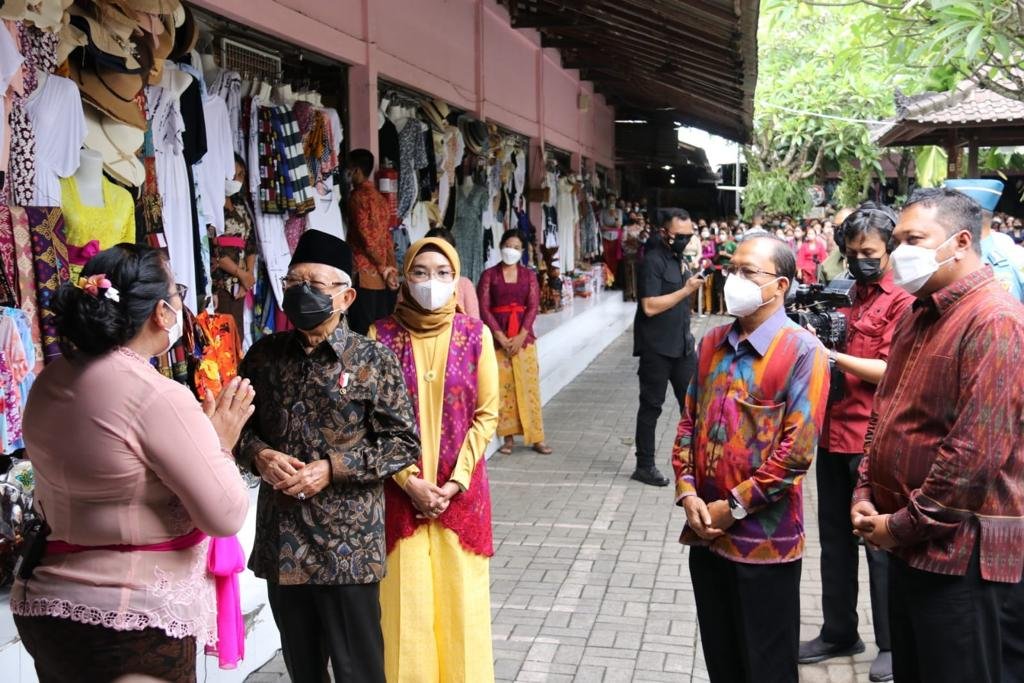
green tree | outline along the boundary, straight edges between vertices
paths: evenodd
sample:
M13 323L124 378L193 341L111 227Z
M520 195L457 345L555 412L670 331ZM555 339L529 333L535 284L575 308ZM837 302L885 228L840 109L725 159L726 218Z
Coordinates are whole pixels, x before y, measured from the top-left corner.
M1024 100L1024 72L1021 67L1024 56L1024 0L855 0L866 11L853 29L866 40L865 44L886 52L892 63L930 75L941 73L955 76L954 80L973 79L983 86L1011 99ZM837 6L848 0L800 0L805 4Z
M748 216L759 210L802 215L809 208L806 190L825 165L835 166L855 160L867 171L880 172L879 151L872 141L867 123L894 115L893 93L896 86L913 92L913 82L892 65L885 50L869 49L862 36L849 30L875 10L857 3L840 6L822 7L790 0L763 0L759 30L759 80L756 95L753 139L747 153L748 185L744 197L744 213Z

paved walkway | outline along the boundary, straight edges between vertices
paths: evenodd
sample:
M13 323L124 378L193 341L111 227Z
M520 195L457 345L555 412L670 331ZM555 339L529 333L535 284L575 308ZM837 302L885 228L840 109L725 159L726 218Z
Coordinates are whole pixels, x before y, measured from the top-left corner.
M543 457L525 449L489 460L496 552L491 565L493 630L496 679L500 681L534 681L602 683L625 681L707 681L685 553L677 541L683 519L681 510L673 506L671 489L653 489L627 479L633 468L632 447L637 396L636 360L631 357L631 332L617 339L591 366L544 407L548 441L556 453ZM803 569L802 612L803 638L814 637L820 625L820 591L813 477L806 484L808 547ZM869 649L858 657L801 668L801 682L867 681L867 671L875 652L870 633L866 566L862 566L861 630ZM659 466L666 469L678 412L668 401L658 431ZM279 657L249 680L261 683L284 680ZM706 318L694 320L695 334L722 319Z

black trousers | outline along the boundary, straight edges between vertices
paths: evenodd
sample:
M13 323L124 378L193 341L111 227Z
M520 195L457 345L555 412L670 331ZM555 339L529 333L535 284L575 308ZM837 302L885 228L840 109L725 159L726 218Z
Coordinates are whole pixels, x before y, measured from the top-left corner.
M691 547L689 557L690 574L693 585L702 644L711 683L797 683L798 669L801 561L778 564L742 564L725 559L702 547Z
M1003 672L1003 683L1024 683L1024 579L1010 589L1006 599L1002 602L1001 625Z
M696 354L691 352L684 356L674 358L647 351L640 356L638 373L640 390L635 436L637 467L643 468L655 466L655 437L658 420L661 414L668 384L671 383L681 414L688 385L696 370Z
M347 319L350 329L358 334L365 335L372 324L394 312L397 297L397 293L387 289L380 290L361 288L358 283L358 275L354 283L358 295L347 313Z
M380 623L379 584L324 586L315 585L283 586L267 582L269 602L281 639L283 656L292 683L326 683L328 676L327 666L330 659L335 680L350 683L385 683L383 638Z
M850 518L851 499L857 478L857 471L862 455L832 453L821 449L818 454L816 466L818 501L818 518L821 547L821 559L822 603L824 622L821 632L822 639L831 644L842 645L852 644L858 640L858 572L860 545L853 533ZM888 608L888 552L865 547L868 563L872 617L876 642L880 650L891 650Z
M900 683L1003 683L1003 674L1000 629L1000 606L1011 594L1014 585L985 581L980 576L979 553L975 550L965 576L944 575L914 569L896 557L891 557L889 591L894 679Z

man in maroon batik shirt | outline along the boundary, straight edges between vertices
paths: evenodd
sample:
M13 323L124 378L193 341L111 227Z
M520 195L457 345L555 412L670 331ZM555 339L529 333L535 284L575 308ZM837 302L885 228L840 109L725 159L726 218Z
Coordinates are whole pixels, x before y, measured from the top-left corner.
M915 298L896 285L891 267L892 235L898 217L890 208L867 201L850 214L838 227L837 239L856 282L853 307L842 309L849 323L844 352L830 351L835 368L843 372L842 394L830 403L816 461L823 623L818 637L800 644L799 663L808 664L863 652L866 648L858 633L858 574L860 547L850 525L850 500L854 490L877 385L884 374L894 332ZM888 612L888 553L868 548L867 557L870 582L871 621L879 651L870 668L868 679L873 682L893 680Z
M1007 643L1019 642L1019 619L999 619L1003 604L1019 598L1024 552L1024 374L1019 357L1024 344L1024 308L999 285L980 255L981 208L967 196L949 189L916 190L906 206L893 234L900 246L891 254L897 283L918 298L893 337L887 369L877 391L851 511L854 531L870 544L891 551L889 587L893 672L897 682L1001 683L1021 674L1021 666L1009 657Z

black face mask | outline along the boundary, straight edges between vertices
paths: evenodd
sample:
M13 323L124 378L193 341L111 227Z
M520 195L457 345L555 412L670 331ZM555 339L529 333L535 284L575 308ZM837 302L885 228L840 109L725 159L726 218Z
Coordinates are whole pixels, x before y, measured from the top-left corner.
M677 234L672 237L669 246L673 254L677 258L682 258L686 248L693 236L692 232L691 234Z
M314 329L329 319L334 312L333 299L330 295L322 293L314 289L306 282L299 286L293 286L284 291L283 304L283 310L290 322L298 329L306 331Z
M858 258L849 260L849 269L851 273L858 282L863 283L873 282L881 277L883 273L880 265L882 260L878 258Z

